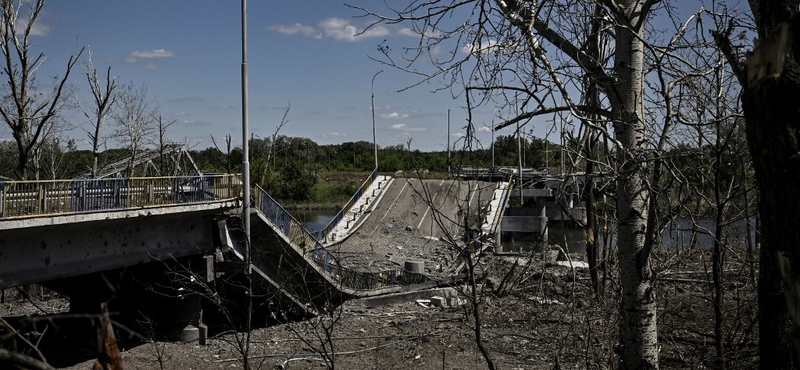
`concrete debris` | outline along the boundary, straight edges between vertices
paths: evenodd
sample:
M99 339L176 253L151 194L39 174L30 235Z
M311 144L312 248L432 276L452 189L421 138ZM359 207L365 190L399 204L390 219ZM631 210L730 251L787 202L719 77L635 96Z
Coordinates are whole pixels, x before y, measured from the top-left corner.
M560 253L558 250L548 250L543 253L543 258L544 262L554 262L558 260L558 257Z
M561 266L577 269L588 269L589 267L588 262L582 261L556 261L555 264Z
M555 245L551 245L543 254L543 259L545 263L550 262L563 261L567 261L569 260L565 254L563 249L559 246Z
M485 281L486 287L491 291L496 291L500 286L500 281L498 278L494 277L487 277Z
M539 304L554 305L563 305L563 303L556 300L547 299L542 297L534 296L535 297L530 297L526 299L529 301L535 302Z
M431 304L436 307L441 307L445 306L446 302L445 298L440 296L434 296L430 298L430 300Z

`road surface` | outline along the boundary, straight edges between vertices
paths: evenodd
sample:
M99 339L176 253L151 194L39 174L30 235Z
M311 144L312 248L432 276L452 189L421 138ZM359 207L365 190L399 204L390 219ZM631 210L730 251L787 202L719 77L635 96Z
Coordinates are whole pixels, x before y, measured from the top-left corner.
M474 215L472 223L476 223L478 214L484 210L495 188L495 183L470 180L428 180L395 178L383 195L379 203L349 238L329 248L345 266L378 271L383 269L402 267L405 261L425 261L427 274L435 275L444 274L459 262L458 252L447 240L459 240L463 239L465 214Z

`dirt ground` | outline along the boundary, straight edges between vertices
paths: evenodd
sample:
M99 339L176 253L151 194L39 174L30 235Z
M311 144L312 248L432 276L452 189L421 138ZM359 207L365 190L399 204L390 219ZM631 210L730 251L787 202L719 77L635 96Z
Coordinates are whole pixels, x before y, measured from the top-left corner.
M483 320L481 327L483 341L498 369L613 369L618 361L617 334L618 282L613 273L608 279L603 297L593 294L586 269L570 268L543 261L541 252L533 255L483 256L478 306ZM249 359L252 369L312 369L336 367L342 369L487 369L487 363L476 346L472 305L465 289L458 289L460 295L454 305L440 307L411 298L396 304L379 305L363 300L350 301L325 315L300 322L288 323L252 330L250 340ZM658 283L660 360L662 369L693 369L712 368L715 360L710 274L705 271L710 257L704 252L686 251L681 254L672 251L656 254L653 267L660 273ZM244 335L227 332L211 337L207 344L171 342L121 343L124 369L225 369L242 368L242 357L236 340ZM758 362L755 288L742 255L730 252L726 272L726 298L724 331L727 365L729 369L754 369ZM44 352L49 362L66 369L90 369L93 361L91 344L71 342L61 344L62 351ZM32 302L17 300L8 292L0 312L4 316L15 316L42 312L65 312L69 305L61 298ZM56 335L45 330L43 336Z

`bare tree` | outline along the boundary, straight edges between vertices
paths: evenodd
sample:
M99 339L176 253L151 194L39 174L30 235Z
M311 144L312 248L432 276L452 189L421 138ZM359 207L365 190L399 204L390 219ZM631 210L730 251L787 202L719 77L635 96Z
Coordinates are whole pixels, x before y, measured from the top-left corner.
M166 149L170 142L166 139L167 130L178 121L174 119L164 122L162 115L157 116L152 118L157 122L157 139L155 143L156 147L159 152L159 164L158 168L160 176L165 176L167 173L167 164L165 164L165 159Z
M53 163L46 163L54 158L50 156L54 149L59 149L58 143L61 139L63 131L67 129L68 125L66 124L57 117L53 117L50 123L46 124L43 128L38 144L34 145L30 154L29 161L28 179L41 180L43 175L47 178L55 179L57 175L58 170L52 167Z
M422 76L422 82L443 77L451 91L458 91L457 85L464 86L477 102L485 104L495 103L517 104L522 108L498 126L525 123L537 116L566 111L599 132L610 143L615 154L616 193L619 265L622 295L620 311L621 366L627 369L658 369L657 319L654 286L655 276L650 259L656 240L651 214L652 150L661 140L649 141L652 133L664 135L669 131L654 129L645 110L646 51L654 47L645 32L649 20L666 9L657 6L658 0L558 1L545 2L512 0L502 1L414 1L386 16L361 8L364 16L373 17L377 23L405 23L419 35L417 45L407 48L401 59L394 59L391 48L383 44L381 62ZM570 91L580 90L574 76L589 76L603 95L604 109L577 104ZM590 33L577 25L588 25L592 19L602 22L597 30L608 36L608 50L614 50L607 59L596 58L583 46ZM597 113L612 123L613 133L591 119L584 119L586 111ZM441 49L452 50L444 57L428 52ZM466 44L470 49L464 58L458 51ZM418 69L430 64L435 67L428 72ZM458 18L459 22L450 22L450 18ZM590 10L600 6L597 13Z
M81 65L92 94L93 100L88 107L80 107L84 115L91 124L91 130L85 130L92 144L92 166L91 173L93 178L97 176L99 157L99 150L101 143L101 130L103 125L110 114L113 107L117 100L117 79L111 76L111 66L108 67L103 82L98 75L97 70L93 64L92 53L90 49L88 60Z
M67 161L67 154L72 151L76 150L75 143L72 139L68 139L65 146L61 138L57 138L47 139L41 143L40 150L42 153L41 170L44 177L48 179L63 179L75 172L75 167Z
M686 76L679 84L683 93L677 99L678 110L676 118L686 126L687 142L697 142L694 157L702 160L672 171L682 177L681 181L691 190L689 199L694 198L694 208L688 204L684 206L686 219L691 221L693 233L700 232L711 237L712 279L713 287L710 300L713 304L714 314L714 332L717 369L727 368L725 333L726 328L725 301L726 289L724 284L726 255L734 241L730 231L732 224L747 217L745 193L747 189L746 169L750 162L747 154L740 106L738 102L739 86L720 54L714 51L711 44L697 42L689 52L696 55L685 56L705 72ZM708 216L713 217L713 227L707 228L699 224L699 219ZM700 36L705 33L702 28L696 33Z
M226 173L232 173L233 166L232 159L232 136L229 134L225 134L225 150L224 152L219 148L213 135L211 137L212 142L217 150L224 153L226 160L225 169Z
M265 160L265 166L262 177L261 182L262 184L266 182L266 174L269 169L269 163L273 161L277 151L276 145L278 140L280 130L289 122L288 116L291 108L291 102L289 102L284 110L282 118L280 122L276 127L270 138L269 146Z
M153 117L156 116L155 111L151 106L151 102L147 95L147 89L144 87L137 87L132 83L124 86L119 93L119 105L116 112L113 116L115 122L116 128L113 135L119 144L124 146L129 152L130 156L130 163L128 176L133 176L135 173L135 160L138 153L154 134L156 129Z
M31 55L30 46L30 39L34 25L46 0L26 1L2 0L2 25L0 25L0 48L3 58L2 72L6 79L5 84L7 89L0 104L0 115L11 131L17 145L18 161L14 177L21 179L28 179L28 164L32 152L41 139L43 131L56 115L64 103L67 80L72 69L77 62L83 50L79 51L77 56L70 57L66 65L64 76L55 79L52 91L48 93L41 92L34 74L43 63L46 56L42 53ZM26 19L19 19L22 11L30 11Z

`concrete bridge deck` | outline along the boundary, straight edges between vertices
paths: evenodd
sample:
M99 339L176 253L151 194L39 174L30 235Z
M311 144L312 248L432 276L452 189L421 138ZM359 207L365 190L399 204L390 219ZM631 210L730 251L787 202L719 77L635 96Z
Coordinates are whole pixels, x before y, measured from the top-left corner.
M465 225L473 230L480 230L485 222L488 231L495 219L495 211L489 205L495 196L497 184L483 181L443 180L428 180L413 178L397 178L386 184L379 200L356 221L357 228L339 237L328 246L344 265L365 270L378 270L382 268L403 268L406 262L424 262L425 274L432 278L444 278L455 273L459 260L458 244L464 245L463 238L467 231Z
M204 258L209 262L201 273L210 281L220 276L244 272L244 238L236 222L240 182L234 176L225 181L211 181L207 178L188 178L81 180L57 184L1 183L2 211L0 215L0 288L65 279L115 269L192 256ZM459 256L452 243L466 232L458 226L466 221L476 230L496 222L498 185L492 183L469 181L394 179L373 173L346 208L338 223L329 228L338 237L320 241L263 191L256 192L256 204L252 216L252 271L261 278L260 284L305 309L353 297L370 296L447 283L454 271L448 268ZM421 271L404 271L405 260L424 261L427 269ZM386 249L407 252L390 254L384 253Z
M0 288L41 282L206 252L214 249L212 222L215 215L237 206L242 182L237 175L202 176L119 179L0 182Z

